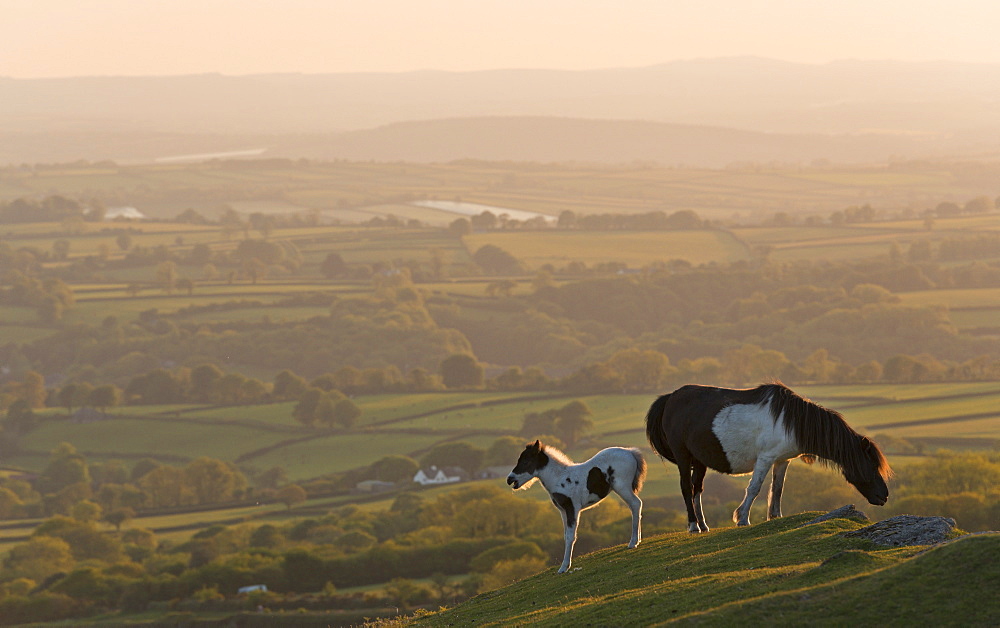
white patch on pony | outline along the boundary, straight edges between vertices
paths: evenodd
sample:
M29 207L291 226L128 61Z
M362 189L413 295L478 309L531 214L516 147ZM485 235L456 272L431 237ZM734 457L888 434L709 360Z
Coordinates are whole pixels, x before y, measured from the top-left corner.
M800 453L792 436L785 431L780 417L776 422L771 416L768 399L762 404L736 404L722 409L712 421L712 431L718 439L726 455L733 475L741 475L753 472L759 457L775 460L795 457Z

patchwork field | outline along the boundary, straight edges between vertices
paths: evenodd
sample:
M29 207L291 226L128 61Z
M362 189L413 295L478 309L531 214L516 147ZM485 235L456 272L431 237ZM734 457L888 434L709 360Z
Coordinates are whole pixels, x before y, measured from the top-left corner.
M582 232L570 231L473 234L463 237L470 252L488 244L496 246L508 252L534 270L548 263L561 268L573 261L583 262L589 266L605 262L620 262L631 268L640 268L653 263L674 260L684 260L694 265L716 262L732 262L749 258L749 253L744 245L726 231L701 230L695 231L635 232Z
M645 413L656 395L561 396L466 392L401 395L360 396L355 401L363 412L357 433L341 433L303 427L290 416L294 403L206 408L180 406L112 409L107 420L90 423L74 423L57 409L49 410L40 426L25 438L26 454L11 458L7 463L36 471L59 442L68 441L89 458L97 460L149 457L180 461L206 455L262 469L284 465L291 479L298 481L367 465L388 454L403 454L418 457L434 444L462 439L486 447L502 435L517 435L526 414L560 407L577 398L592 411L593 426L589 438L567 452L576 459L584 459L603 446L628 444L648 451L644 430ZM842 412L850 424L863 431L919 441L927 452L939 447L954 448L959 441L966 448L992 449L1000 440L1000 383L926 385L818 386L799 389L817 402Z

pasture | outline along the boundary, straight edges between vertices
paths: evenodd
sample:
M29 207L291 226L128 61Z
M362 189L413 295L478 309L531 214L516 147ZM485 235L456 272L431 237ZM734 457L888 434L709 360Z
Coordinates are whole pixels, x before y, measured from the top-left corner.
M205 455L260 469L283 465L292 481L302 481L330 473L364 467L391 453L418 457L435 444L463 439L485 448L501 436L518 434L526 414L558 408L577 398L591 409L593 425L588 437L566 451L575 460L585 459L601 448L613 445L635 446L650 454L644 431L645 414L656 394L555 396L541 394L470 392L441 393L360 396L354 400L363 413L353 433L304 427L291 418L292 402L254 406L196 407L177 406L111 409L108 420L76 424L57 409L48 410L38 428L24 438L25 452L7 462L37 472L45 462L45 454L65 440L94 460L156 458L181 462ZM852 426L864 432L885 434L922 443L925 451L954 447L957 441L967 448L992 449L1000 440L1000 383L953 384L894 385L804 386L796 389L824 406L841 411Z
M504 249L534 271L547 263L557 267L564 267L571 262L581 262L590 266L607 262L623 263L632 268L640 268L658 262L664 263L673 260L683 260L695 265L717 262L725 263L748 259L750 255L745 246L726 231L698 230L698 231L614 232L543 231L510 233L497 232L467 235L463 238L469 250L474 251L488 244Z
M486 626L528 625L660 625L666 623L718 626L771 624L890 625L943 624L990 625L996 622L996 608L981 599L1000 583L1000 569L992 558L1000 547L1000 535L992 534L965 538L928 549L924 547L881 548L864 540L847 538L841 534L866 525L856 520L836 519L806 526L818 513L814 511L742 528L728 528L705 534L670 533L648 537L633 551L621 545L582 556L573 563L580 568L567 576L556 576L554 568L456 606L402 621L396 625L419 626L481 625ZM872 591L880 592L877 601L872 601Z
M782 211L824 214L867 202L878 208L921 210L946 198L970 198L982 194L983 184L959 173L960 164L942 164L935 169L889 167L753 168L714 170L643 165L606 166L566 164L486 163L413 164L250 160L141 165L51 166L33 171L5 170L0 200L28 197L54 192L99 199L114 207L123 198L147 215L169 219L190 207L214 219L227 204L244 212L355 212L354 217L391 214L443 226L448 216L415 211L407 199L452 199L555 215L567 210L581 214L646 212L654 210L692 209L709 219L760 218Z

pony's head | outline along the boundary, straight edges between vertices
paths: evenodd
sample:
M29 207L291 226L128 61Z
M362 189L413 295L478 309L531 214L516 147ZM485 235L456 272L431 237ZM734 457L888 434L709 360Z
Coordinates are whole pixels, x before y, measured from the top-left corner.
M886 481L893 475L887 461L876 443L867 437L861 436L860 445L860 456L855 457L851 464L843 465L842 469L845 479L851 484L873 505L881 506L888 502L889 491Z
M507 477L507 484L516 490L527 488L537 479L537 473L548 464L549 458L545 451L546 447L537 439L534 443L526 445L525 450L521 453L515 466Z

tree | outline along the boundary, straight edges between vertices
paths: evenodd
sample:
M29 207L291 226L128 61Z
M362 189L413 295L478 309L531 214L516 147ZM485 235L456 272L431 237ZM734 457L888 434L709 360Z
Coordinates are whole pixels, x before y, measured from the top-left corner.
M86 462L83 456L79 454L71 444L62 442L51 453L50 460L38 482L39 491L45 494L55 493L68 486L80 483L89 484L91 480Z
M290 484L279 489L275 495L276 500L286 505L286 507L289 511L295 505L304 502L308 498L306 491L296 484Z
M419 469L417 462L408 456L402 455L390 455L382 458L372 464L372 470L377 480L392 482L401 482L411 480Z
M184 290L190 297L193 293L195 284L190 278L182 277L177 280L176 285L178 289Z
M197 504L215 503L231 499L235 494L246 486L246 479L242 474L230 465L217 459L205 457L200 457L187 465L184 469L184 475L187 485L191 488Z
M216 397L216 386L225 374L223 370L213 363L203 363L193 368L190 373L191 394L194 399L201 402L212 402Z
M470 234L472 231L472 226L469 220L465 218L458 218L451 222L448 227L448 233L456 237L461 237Z
M30 370L25 373L22 388L22 397L31 408L44 408L47 394L45 386L44 378L40 373Z
M524 449L524 440L511 436L505 436L493 442L486 452L483 463L484 467L499 466L513 466L516 462L520 454Z
M484 376L484 369L473 356L466 354L453 354L442 361L440 371L444 385L449 388L456 388L477 387L482 385Z
M471 474L480 468L486 451L481 448L464 441L456 441L438 444L431 448L421 459L421 467L435 466L441 468L456 466L465 470Z
M115 527L116 531L120 532L123 525L133 519L135 515L135 511L131 508L127 507L121 507L106 513L102 520Z
M272 393L275 399L293 399L299 397L308 389L309 385L307 381L290 370L286 369L276 374L273 384Z
M100 519L102 515L102 509L100 505L92 501L84 499L78 502L71 507L71 515L74 520L82 522L94 522Z
M41 582L53 574L67 571L72 568L75 562L69 545L65 540L48 536L35 536L26 542L15 546L9 552L2 562L6 572L5 577L25 577L37 582Z
M304 392L300 397L298 402L293 409L292 415L296 420L304 425L311 426L316 422L316 411L322 399L325 399L325 392L319 388L311 387Z
M488 273L503 274L516 274L522 272L521 264L511 254L496 246L491 244L487 244L478 249L473 256L473 261Z
M349 268L339 253L331 252L326 255L319 268L321 274L326 278L331 279L344 276L349 273Z
M168 294L172 294L175 288L179 276L176 263L168 260L157 265L155 274L156 280Z
M78 390L78 386L74 383L68 383L59 390L57 397L59 404L67 409L67 414L72 414L73 409L76 405Z
M54 241L52 246L55 259L62 261L67 259L70 248L70 241L63 239L58 239Z
M90 404L101 411L106 412L108 408L117 406L121 403L122 395L122 390L112 384L106 384L93 389L90 394Z
M582 435L586 431L593 427L593 421L588 417L592 416L592 411L582 401L574 400L557 410L557 416L554 426L559 437L570 446L574 445Z
M362 411L350 398L345 398L336 402L333 409L333 422L338 425L346 429L350 429L356 425L358 418L362 415Z
M610 366L620 373L624 381L624 389L631 392L650 392L659 390L672 372L667 356L655 350L631 348L616 352L608 362Z

